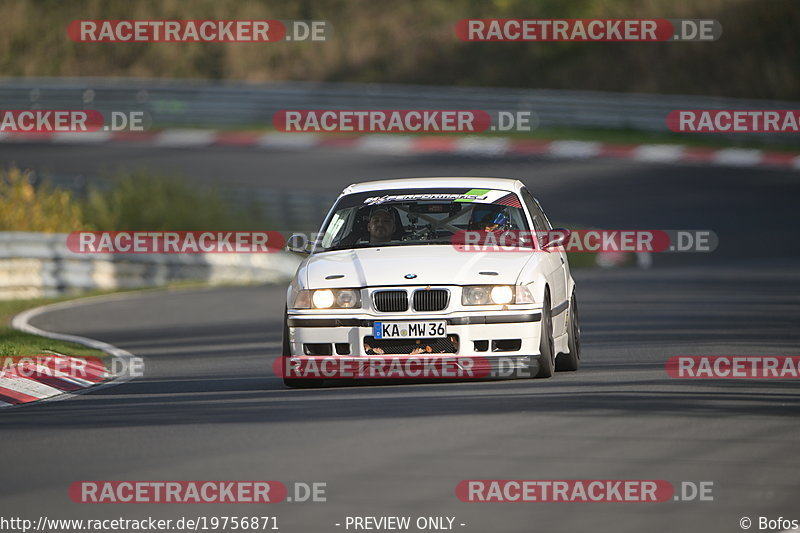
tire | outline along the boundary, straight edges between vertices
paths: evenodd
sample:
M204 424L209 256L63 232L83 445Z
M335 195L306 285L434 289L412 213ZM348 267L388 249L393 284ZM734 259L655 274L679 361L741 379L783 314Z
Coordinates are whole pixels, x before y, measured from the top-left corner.
M569 311L570 311L568 328L568 344L569 354L560 354L556 362L556 371L577 371L580 365L581 348L580 339L580 327L577 301L574 292L570 301Z
M555 359L553 333L550 300L549 294L546 294L543 304L540 325L541 323L540 345L539 368L538 373L534 376L537 378L549 378L554 374Z
M292 388L311 388L318 387L322 384L322 379L307 379L289 378L283 377L283 382L285 386ZM289 339L288 318L287 312L285 310L284 314L282 340L282 352L280 357L287 357L291 356Z

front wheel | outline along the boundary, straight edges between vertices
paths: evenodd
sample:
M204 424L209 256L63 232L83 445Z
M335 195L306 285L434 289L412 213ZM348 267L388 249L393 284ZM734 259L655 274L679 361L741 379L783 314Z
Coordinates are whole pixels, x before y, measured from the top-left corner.
M581 350L580 337L580 328L577 301L574 292L570 300L568 332L568 354L560 354L556 363L556 371L574 371L578 370L580 363Z

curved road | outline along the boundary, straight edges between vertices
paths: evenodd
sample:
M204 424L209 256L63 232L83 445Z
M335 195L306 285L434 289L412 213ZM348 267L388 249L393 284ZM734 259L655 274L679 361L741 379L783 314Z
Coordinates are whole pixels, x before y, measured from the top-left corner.
M301 186L334 189L366 175L498 174L522 176L556 217L600 226L714 229L720 236L720 252L687 260L658 258L652 270L577 271L584 335L584 367L577 373L558 373L553 379L404 385L337 386L315 390L287 390L269 369L279 350L283 288L271 286L146 293L105 302L97 301L37 317L37 327L102 339L145 358L145 377L73 399L0 412L5 458L0 496L0 516L74 518L276 514L283 531L337 531L347 515L455 516L456 531L738 531L741 516L797 517L800 395L795 381L676 381L666 376L663 363L672 355L797 355L800 315L797 239L773 246L798 230L790 209L800 187L795 173L758 170L680 167L613 161L496 160L471 157L379 157L340 152L297 153L244 151L232 180L275 183L279 177L310 176ZM328 502L262 506L82 505L71 503L66 490L75 480L268 479L327 483ZM712 481L714 501L637 504L467 504L456 499L455 486L461 479L663 479L674 483ZM159 158L188 173L210 153L165 150L145 154L144 164ZM108 158L110 147L70 147ZM59 155L39 146L42 166ZM260 164L266 178L256 179L253 173ZM24 165L25 150L19 150L17 161ZM10 157L2 146L0 159Z

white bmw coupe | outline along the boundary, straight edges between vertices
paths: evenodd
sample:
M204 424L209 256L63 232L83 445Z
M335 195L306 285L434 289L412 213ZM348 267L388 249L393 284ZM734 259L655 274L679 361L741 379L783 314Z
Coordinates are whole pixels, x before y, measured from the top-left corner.
M384 180L354 184L344 190L327 215L318 238L299 267L287 293L281 361L288 363L313 359L361 361L373 359L456 356L515 368L515 376L550 377L555 370L577 370L580 360L580 329L575 287L562 244L569 230L553 229L541 207L522 182L513 179L445 177ZM317 385L321 380L283 374L284 383L292 388ZM508 234L516 237L515 246L501 245Z

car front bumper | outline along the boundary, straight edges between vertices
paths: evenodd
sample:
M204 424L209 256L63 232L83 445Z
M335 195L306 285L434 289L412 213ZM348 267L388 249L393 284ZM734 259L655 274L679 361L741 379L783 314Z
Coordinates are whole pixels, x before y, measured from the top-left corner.
M388 351L378 354L370 344L373 333L374 322L443 320L447 321L447 337L456 339L455 347L432 346L433 350L425 350L431 344L430 339L421 339L418 343L423 349L421 353L429 355L450 355L486 357L538 356L539 352L541 309L533 308L490 313L422 314L411 316L406 314L352 315L315 314L310 312L289 313L287 320L289 332L289 353L284 356L300 356L331 355L366 357L374 355L412 355Z

